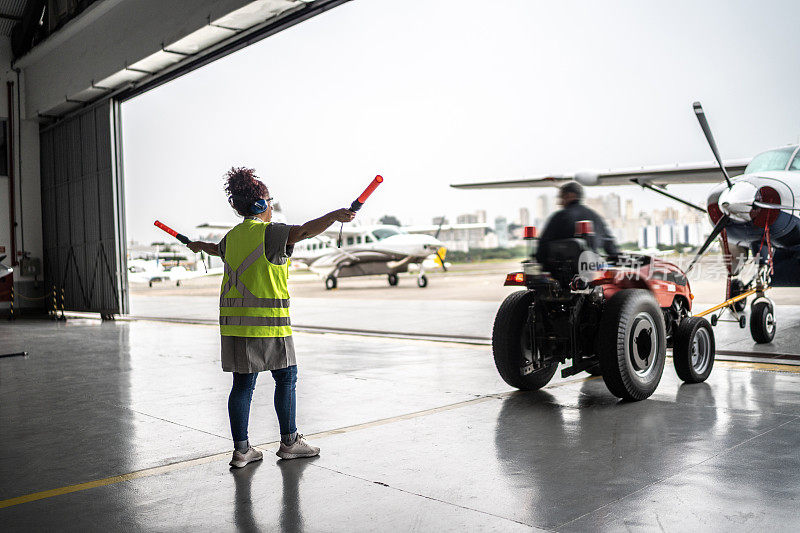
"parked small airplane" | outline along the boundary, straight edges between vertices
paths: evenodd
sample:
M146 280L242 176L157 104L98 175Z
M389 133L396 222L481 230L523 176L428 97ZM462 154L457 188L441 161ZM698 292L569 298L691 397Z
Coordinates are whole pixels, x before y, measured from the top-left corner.
M337 288L338 278L382 274L386 274L389 285L394 286L398 284L398 273L408 272L410 265L418 265L417 285L422 288L427 286L428 280L425 274L426 259L433 255L436 264L446 270L448 265L444 262L446 251L442 243L434 236L422 234L409 234L399 227L387 225L359 226L342 229L343 247L336 248L336 240L339 230L331 230L314 238L301 241L295 245L291 261L302 263L325 280L325 285L328 290Z
M180 286L181 282L185 280L208 276L218 275L222 275L223 271L222 267L207 268L202 270L189 270L185 267L180 265L173 266L167 270L164 266L162 262L157 259L143 259L139 258L128 261L128 280L132 282L141 283L147 283L151 288L154 282L159 282L174 281L176 286Z
M758 154L750 160L722 161L701 104L695 101L693 108L716 162L632 169L578 172L572 175L550 175L524 179L450 185L455 188L468 189L535 187L557 186L572 179L586 185L638 185L707 214L714 228L695 256L687 271L691 268L719 236L728 273L726 298L742 293L754 284L778 286L800 286L800 219L797 215L800 205L794 201L800 197L800 145L792 145L774 149ZM709 190L705 208L666 191L666 184L690 184L695 183L717 183ZM750 252L757 261L757 274L751 281L743 282L739 277ZM745 303L741 301L727 308L743 325ZM770 302L768 312L764 317L773 336L775 324ZM743 174L731 178L736 171Z

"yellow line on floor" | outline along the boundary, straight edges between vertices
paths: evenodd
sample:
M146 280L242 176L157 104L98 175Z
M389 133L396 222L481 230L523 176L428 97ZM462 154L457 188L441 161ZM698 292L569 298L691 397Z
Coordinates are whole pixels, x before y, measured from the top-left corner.
M124 474L29 494L0 501L0 509L53 497L132 480L144 478L201 465L217 461L227 460L230 456L230 451L170 464L136 471ZM456 403L420 411L316 433L308 435L308 437L321 438L379 426L430 415L490 401L508 396L516 391L502 393L484 396ZM581 382L595 378L586 378L562 382L552 385L548 388L558 387ZM257 448L269 449L277 445L279 441L258 444Z
M776 363L766 363L743 361L715 361L715 366L722 366L732 368L740 368L753 370L772 371L788 373L800 373L800 366Z

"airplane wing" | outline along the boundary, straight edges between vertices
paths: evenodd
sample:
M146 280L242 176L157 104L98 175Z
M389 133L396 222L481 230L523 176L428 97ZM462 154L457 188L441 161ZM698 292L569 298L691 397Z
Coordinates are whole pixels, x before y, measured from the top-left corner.
M404 226L403 230L410 234L429 234L437 231L481 229L494 229L494 227L487 223L456 223L454 224L442 224L441 227L437 224L425 225L418 225Z
M342 237L364 235L364 231L363 227L358 226L346 225L341 228ZM335 241L336 241L340 232L340 228L340 224L337 223L325 230L321 235L328 237Z
M450 187L461 189L495 189L541 187L557 187L566 182L575 180L584 185L601 186L631 185L638 181L659 187L669 184L685 184L718 183L724 179L716 162L705 162L662 166L644 167L625 169L611 169L599 171L584 171L569 175L547 175L521 179L454 184ZM723 163L731 176L743 173L750 159L727 160Z

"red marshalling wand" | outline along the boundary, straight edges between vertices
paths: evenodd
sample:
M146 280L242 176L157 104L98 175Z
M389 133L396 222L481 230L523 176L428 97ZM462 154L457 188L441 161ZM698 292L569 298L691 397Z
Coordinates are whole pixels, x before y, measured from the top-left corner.
M383 181L385 179L380 175L376 175L372 181L356 200L353 201L350 207L350 211L357 212L361 208L368 198ZM342 242L342 235L343 223L340 227L339 235L337 241L337 248L341 248Z
M177 232L168 226L164 224L157 220L154 223L155 226L161 229L175 238L185 245L189 244L192 241L184 235Z
M361 208L368 198L374 191L384 180L381 175L377 175L357 199L353 201L350 207L350 210L356 212Z

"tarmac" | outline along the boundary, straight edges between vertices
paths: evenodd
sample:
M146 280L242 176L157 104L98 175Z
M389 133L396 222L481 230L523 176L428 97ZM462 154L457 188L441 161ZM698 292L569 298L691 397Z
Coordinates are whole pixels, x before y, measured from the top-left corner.
M265 451L265 460L236 471L228 468L231 446L226 406L231 376L220 371L218 327L204 323L215 302L208 296L137 291L132 300L136 313L186 314L185 323L143 320L107 322L77 318L62 322L20 320L0 323L0 352L28 351L28 357L0 358L0 523L3 531L57 530L62 531L374 531L378 530L507 531L754 531L797 531L800 527L800 367L772 362L718 361L707 383L686 386L679 381L669 360L657 392L645 402L621 402L610 394L601 379L582 374L565 379L557 378L541 391L526 394L509 388L494 370L490 347L478 338L488 336L498 300L373 298L361 288L348 293L344 286L379 280L343 280L340 291L293 298L293 321L310 329L368 327L383 334L295 333L300 373L298 385L298 427L322 452L319 458L281 462L274 455L279 430L272 405L272 381L268 373L260 376L253 403L250 439ZM778 342L758 347L758 353L799 353L800 312L792 306L778 306ZM748 331L726 323L716 327L718 344L755 351ZM419 340L414 333L453 338L454 342ZM424 294L406 277L400 285Z
M496 262L473 265L458 265L447 272L428 273L429 287L422 289L417 287L414 274L401 275L399 286L389 288L384 275L342 279L337 290L325 290L322 281L307 272L290 276L290 292L292 296L292 324L300 331L337 332L393 336L483 344L490 344L493 321L499 305L506 296L520 288L503 286L505 274L519 268L518 262ZM715 328L718 355L727 359L742 360L777 360L800 363L800 287L770 289L767 294L776 304L777 335L772 343L765 345L754 344L748 327L741 329L738 323L722 321ZM215 324L218 320L219 276L181 282L181 286L165 283L152 287L131 285L131 313L133 317ZM724 278L692 280L693 308L695 312L707 309L724 300Z

